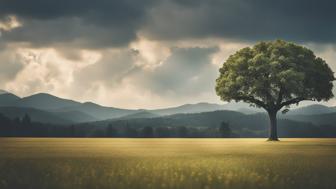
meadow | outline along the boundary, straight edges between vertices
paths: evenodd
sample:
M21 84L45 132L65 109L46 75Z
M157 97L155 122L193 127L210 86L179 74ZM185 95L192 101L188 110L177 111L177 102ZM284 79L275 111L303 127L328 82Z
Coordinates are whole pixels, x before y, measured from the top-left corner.
M280 142L267 142L263 139L119 139L31 138L0 138L0 189L17 189L21 188L30 189L95 189L158 189L162 188L179 189L221 189L225 188L236 189L299 189L303 188L308 189L336 189L336 139L284 139Z

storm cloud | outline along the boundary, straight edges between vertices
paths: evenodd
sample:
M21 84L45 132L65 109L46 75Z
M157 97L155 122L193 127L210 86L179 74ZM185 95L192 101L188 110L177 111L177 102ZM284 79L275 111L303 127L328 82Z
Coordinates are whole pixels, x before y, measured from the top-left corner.
M319 1L315 0L299 0L295 1L287 0L280 1L258 0L249 1L247 0L228 0L224 1L220 0L204 1L199 0L191 1L175 0L177 1L165 1L151 11L145 29L145 33L158 39L177 39L190 38L219 37L250 41L263 40L268 40L278 38L300 42L304 41L319 42L330 42L336 40L336 25L332 22L336 16L334 9L336 3L332 1L326 0ZM169 17L169 21L163 21Z
M110 1L102 0L93 1L83 0L62 0L58 1L48 0L31 0L23 2L18 0L1 0L0 5L0 14L2 18L11 15L16 15L23 25L11 31L3 32L2 40L9 42L27 42L37 45L46 45L54 43L66 43L75 44L79 46L96 47L117 46L126 45L137 38L137 34L141 33L150 38L158 40L173 40L189 38L198 38L217 37L251 41L272 39L279 38L301 42L305 41L324 43L334 42L336 38L336 26L333 20L336 16L334 9L336 2L328 0L299 0L295 1L287 0L280 1L258 0L251 1L245 0L216 0L206 1L196 0L192 1L188 0L143 0L139 1L125 0L114 0Z
M336 2L328 0L285 0L281 1L259 0L140 0L98 0L94 1L84 0L0 0L0 87L22 96L40 92L45 92L64 97L82 101L92 101L107 105L131 108L155 108L203 101L212 102L220 102L214 91L214 83L218 73L218 69L228 56L241 48L252 45L258 41L265 40L283 39L293 41L312 49L316 54L324 59L335 71L336 37L336 24L334 24Z
M68 43L83 47L90 47L121 46L127 44L136 38L136 32L144 21L147 11L153 4L152 0L134 1L130 0L110 1L104 1L75 0L71 1L65 0L56 1L50 0L31 0L24 2L17 0L2 0L0 3L0 16L7 17L10 15L15 15L23 25L10 31L3 32L2 39L7 42L27 42L33 45L43 46L58 43Z

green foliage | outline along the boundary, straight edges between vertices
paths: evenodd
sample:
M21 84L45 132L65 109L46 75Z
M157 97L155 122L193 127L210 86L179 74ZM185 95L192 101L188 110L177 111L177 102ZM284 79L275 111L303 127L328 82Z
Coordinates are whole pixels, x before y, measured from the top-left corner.
M146 138L150 138L154 137L154 131L153 127L147 126L141 129L141 136Z
M222 122L219 128L219 130L221 137L227 138L225 137L231 137L232 133L232 131L230 127L229 123L225 122Z
M26 113L22 119L22 124L25 126L30 126L31 124L31 119L29 115L27 114Z
M216 91L223 101L243 101L268 110L279 110L283 107L298 103L303 100L312 100L316 101L327 100L333 97L332 91L333 83L335 79L332 71L324 60L315 56L312 51L304 47L288 42L280 40L269 42L261 42L251 48L247 47L242 49L230 56L220 69L220 75L216 82Z

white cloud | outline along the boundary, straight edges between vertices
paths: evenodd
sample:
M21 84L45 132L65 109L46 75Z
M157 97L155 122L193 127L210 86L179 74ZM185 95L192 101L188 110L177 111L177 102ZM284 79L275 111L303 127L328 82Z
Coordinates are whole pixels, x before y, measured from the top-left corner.
M92 101L104 105L126 108L156 108L179 105L186 103L195 103L203 101L220 103L219 99L215 93L214 86L218 73L218 69L229 55L240 49L250 45L246 43L216 39L169 41L154 41L141 37L136 41L132 43L127 47L90 50L69 48L61 45L48 48L32 48L28 46L11 45L0 51L0 87L19 95L25 96L40 92L47 92L62 97L83 101ZM335 71L336 66L335 61L335 49L332 45L326 46L306 45L329 63ZM328 103L335 104L335 99Z
M5 88L10 91L16 94L23 96L29 95L33 93L42 92L47 92L55 94L55 95L68 96L67 93L72 84L73 80L73 72L86 66L91 64L96 61L99 57L98 53L94 53L83 51L83 59L79 61L71 61L60 56L55 49L49 48L36 49L24 48L18 48L13 50L16 55L16 60L20 62L23 66L21 70L16 74L15 78L9 81L5 84Z
M140 39L130 44L130 48L134 49L135 50L139 53L137 59L136 64L143 67L144 69L148 69L152 70L159 66L171 55L171 51L168 45L157 41L151 41L145 38L141 37L138 38Z
M5 19L0 20L0 34L2 29L4 31L9 31L15 28L23 26L22 25L21 21L20 23L16 16L12 15L10 15L4 18Z

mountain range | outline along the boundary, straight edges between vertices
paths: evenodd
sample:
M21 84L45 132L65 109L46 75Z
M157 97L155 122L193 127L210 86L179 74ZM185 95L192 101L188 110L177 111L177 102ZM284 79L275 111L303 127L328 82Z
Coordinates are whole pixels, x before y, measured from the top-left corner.
M12 118L21 117L25 114L29 114L29 115L33 121L57 124L70 124L101 121L106 120L119 120L144 119L151 119L159 117L168 117L177 114L191 114L200 116L202 112L208 112L223 111L240 113L238 115L245 115L266 114L263 110L252 107L245 103L237 103L233 102L225 104L213 104L204 102L195 104L185 104L180 106L160 109L145 110L143 109L125 109L103 106L90 102L85 102L83 103L68 99L61 98L45 93L40 93L25 97L22 98L0 89L0 113ZM295 121L299 121L310 122L316 124L332 124L336 118L336 108L317 104L307 106L294 109L290 111L285 115L279 114L279 119L287 119ZM212 115L217 113L208 113ZM191 118L197 120L200 118Z

